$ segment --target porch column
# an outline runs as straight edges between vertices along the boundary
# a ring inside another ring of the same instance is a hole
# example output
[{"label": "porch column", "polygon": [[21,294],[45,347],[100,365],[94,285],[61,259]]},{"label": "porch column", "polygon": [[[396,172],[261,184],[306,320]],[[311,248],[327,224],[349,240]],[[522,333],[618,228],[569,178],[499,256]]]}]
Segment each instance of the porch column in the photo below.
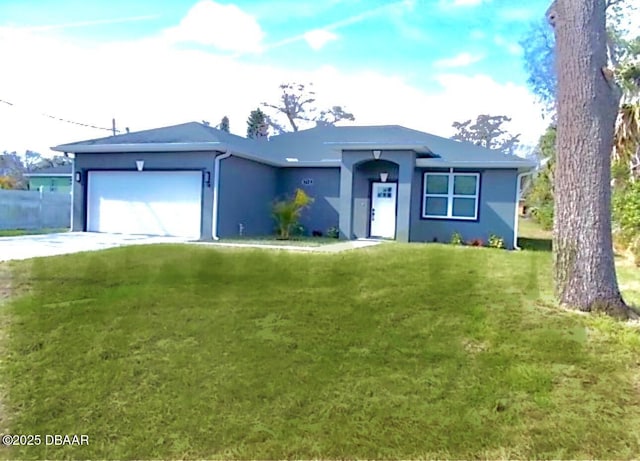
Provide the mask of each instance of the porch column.
[{"label": "porch column", "polygon": [[398,207],[397,211],[396,236],[396,240],[400,242],[409,242],[411,222],[411,210],[412,184],[415,167],[415,153],[411,152],[403,152],[404,155],[398,155],[395,161],[399,165],[398,172],[398,184],[397,199]]},{"label": "porch column", "polygon": [[352,208],[353,204],[353,164],[345,164],[344,159],[342,160],[340,172],[340,189],[339,212],[339,229],[340,239],[345,239],[349,240],[353,238],[352,226],[353,212]]}]

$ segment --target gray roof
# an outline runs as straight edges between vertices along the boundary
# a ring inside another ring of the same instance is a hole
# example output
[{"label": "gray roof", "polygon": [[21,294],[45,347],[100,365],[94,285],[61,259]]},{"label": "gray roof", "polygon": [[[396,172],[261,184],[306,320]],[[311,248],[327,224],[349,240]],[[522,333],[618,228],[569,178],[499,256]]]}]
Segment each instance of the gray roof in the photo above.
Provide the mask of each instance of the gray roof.
[{"label": "gray roof", "polygon": [[43,168],[34,170],[28,173],[25,173],[24,176],[29,177],[36,176],[34,177],[45,176],[71,176],[72,172],[72,164],[66,164],[64,165],[59,165],[51,167]]},{"label": "gray roof", "polygon": [[61,145],[51,148],[56,151],[78,153],[134,152],[229,151],[235,154],[274,165],[289,166],[339,166],[341,150],[414,150],[417,154],[419,166],[469,166],[492,165],[496,167],[534,167],[533,162],[514,155],[508,155],[468,143],[453,140],[395,125],[373,126],[319,126],[306,130],[273,136],[268,140],[257,140],[240,137],[196,122]]}]

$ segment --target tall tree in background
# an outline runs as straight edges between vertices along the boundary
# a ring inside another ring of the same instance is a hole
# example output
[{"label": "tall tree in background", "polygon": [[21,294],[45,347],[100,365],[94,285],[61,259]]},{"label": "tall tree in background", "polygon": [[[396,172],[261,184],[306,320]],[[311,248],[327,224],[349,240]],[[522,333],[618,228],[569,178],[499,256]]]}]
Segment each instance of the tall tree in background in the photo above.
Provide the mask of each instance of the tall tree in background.
[{"label": "tall tree in background", "polygon": [[2,189],[22,189],[26,188],[26,181],[24,177],[26,170],[25,166],[20,156],[15,152],[10,152],[4,151],[0,156],[0,177],[2,177]]},{"label": "tall tree in background", "polygon": [[554,0],[547,13],[548,21],[554,29],[556,45],[557,93],[557,155],[554,179],[555,209],[553,240],[556,293],[561,304],[584,311],[602,311],[618,317],[629,318],[636,314],[623,303],[616,278],[611,231],[611,211],[610,164],[615,124],[621,93],[608,67],[606,19],[607,0]]},{"label": "tall tree in background", "polygon": [[556,150],[556,138],[557,130],[555,125],[551,125],[540,138],[536,150],[537,159],[539,164],[539,168],[532,180],[532,186],[527,190],[525,200],[533,217],[545,230],[549,230],[553,228],[554,207],[554,195],[553,186],[555,166]]},{"label": "tall tree in background", "polygon": [[229,133],[230,132],[230,128],[229,119],[227,116],[224,116],[221,120],[220,124],[218,125],[218,129],[225,132]]},{"label": "tall tree in background", "polygon": [[541,103],[546,114],[551,114],[555,113],[556,91],[557,84],[555,72],[555,38],[551,27],[545,18],[540,22],[536,22],[532,24],[524,39],[520,42],[523,52],[525,69],[529,75],[527,82],[540,103]]},{"label": "tall tree in background", "polygon": [[451,125],[458,131],[451,139],[470,142],[483,147],[497,150],[509,154],[513,153],[519,142],[519,135],[512,135],[502,127],[503,124],[511,121],[511,118],[502,115],[496,116],[482,114],[477,117],[476,121],[468,120],[464,122],[455,122]]},{"label": "tall tree in background", "polygon": [[40,153],[28,150],[26,150],[25,153],[25,162],[24,162],[27,172],[31,172],[36,169],[38,169],[40,164],[43,162],[43,158]]},{"label": "tall tree in background", "polygon": [[247,137],[254,139],[266,138],[268,133],[268,127],[266,115],[259,107],[255,110],[251,111],[250,115],[247,121]]},{"label": "tall tree in background", "polygon": [[[316,106],[315,92],[309,88],[312,84],[307,85],[296,83],[285,83],[280,85],[281,93],[279,103],[273,103],[263,102],[262,106],[270,109],[275,112],[275,116],[268,116],[267,121],[277,134],[289,131],[298,131],[301,123],[308,122],[315,122],[319,125],[333,125],[342,120],[354,121],[355,117],[351,113],[347,112],[340,106],[334,106],[329,109],[325,109],[319,110]],[[277,119],[284,117],[286,121],[283,123]]]},{"label": "tall tree in background", "polygon": [[[524,37],[519,43],[523,49],[524,65],[529,75],[527,82],[534,93],[543,105],[547,113],[553,115],[555,111],[557,79],[555,69],[556,50],[554,32],[547,20],[532,23]],[[637,68],[638,45],[640,45],[640,38],[632,37],[629,28],[629,19],[638,14],[638,7],[637,0],[607,0],[607,45],[613,69],[621,79],[621,83],[624,89],[629,89],[626,82],[630,82],[633,73],[638,77]],[[639,81],[634,85],[637,89]]]}]

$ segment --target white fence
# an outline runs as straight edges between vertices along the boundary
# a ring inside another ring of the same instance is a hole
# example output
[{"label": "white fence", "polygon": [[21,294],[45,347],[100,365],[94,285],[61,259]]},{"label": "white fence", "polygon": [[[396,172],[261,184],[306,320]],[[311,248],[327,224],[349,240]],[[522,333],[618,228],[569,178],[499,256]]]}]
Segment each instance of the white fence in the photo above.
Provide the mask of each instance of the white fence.
[{"label": "white fence", "polygon": [[13,190],[0,190],[0,230],[11,229],[27,229],[64,228],[70,226],[71,201],[71,194],[65,193]]}]

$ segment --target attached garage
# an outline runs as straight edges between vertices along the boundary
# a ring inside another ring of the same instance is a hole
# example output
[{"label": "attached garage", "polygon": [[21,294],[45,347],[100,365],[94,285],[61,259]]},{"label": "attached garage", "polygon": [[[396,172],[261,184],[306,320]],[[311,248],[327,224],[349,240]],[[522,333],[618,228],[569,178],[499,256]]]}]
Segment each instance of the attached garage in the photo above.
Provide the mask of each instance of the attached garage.
[{"label": "attached garage", "polygon": [[202,219],[202,192],[203,182],[202,171],[87,171],[86,231],[169,236],[176,236],[199,239],[201,235]]}]

